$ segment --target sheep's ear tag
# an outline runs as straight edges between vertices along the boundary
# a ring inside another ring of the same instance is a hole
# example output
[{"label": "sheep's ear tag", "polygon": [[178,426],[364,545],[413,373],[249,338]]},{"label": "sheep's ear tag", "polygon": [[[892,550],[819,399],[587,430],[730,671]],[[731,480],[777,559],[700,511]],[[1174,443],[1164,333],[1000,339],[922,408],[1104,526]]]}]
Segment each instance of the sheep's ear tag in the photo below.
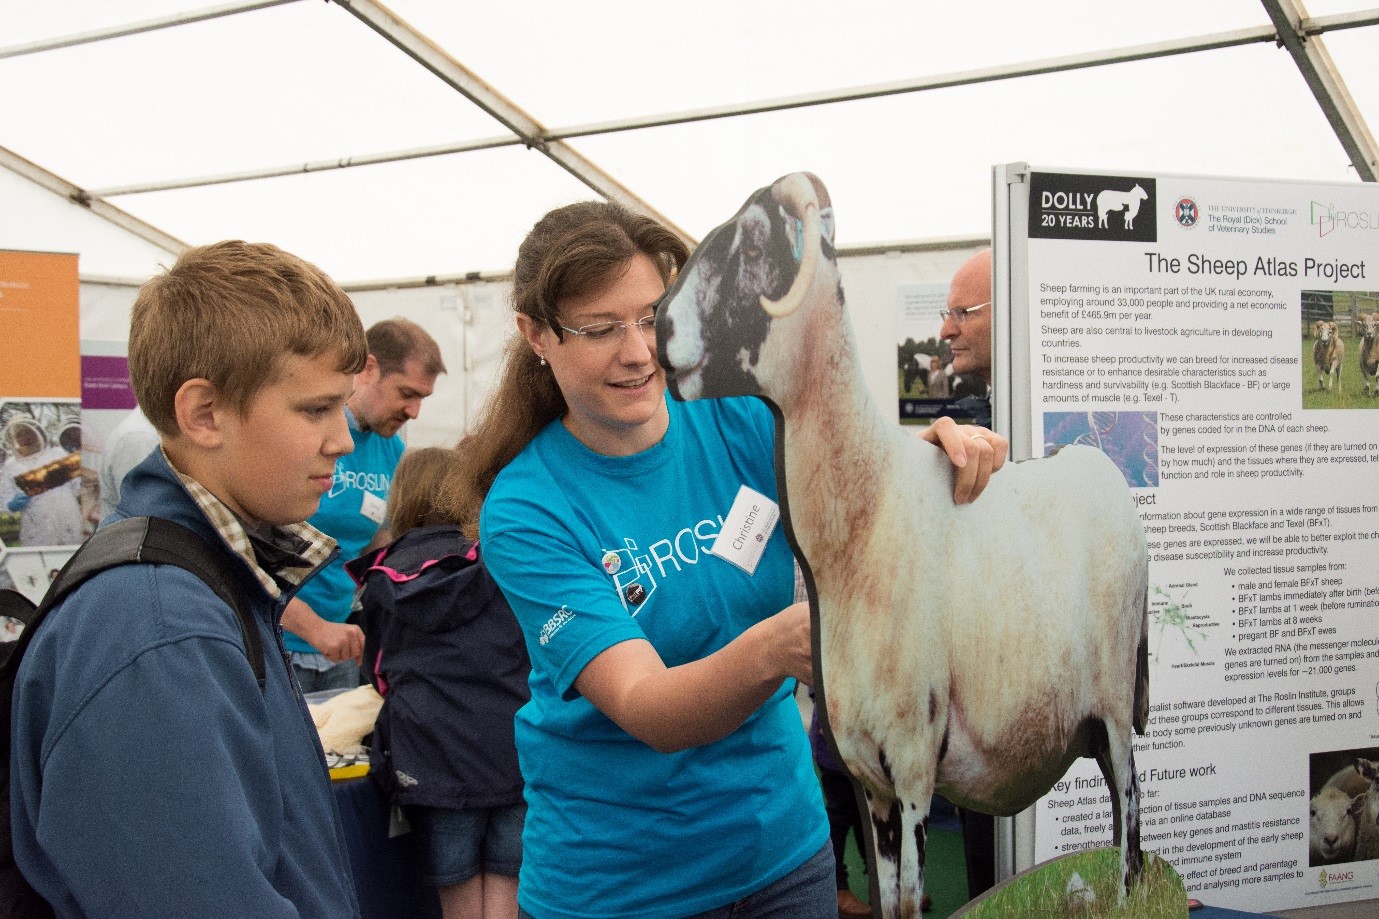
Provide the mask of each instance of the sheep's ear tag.
[{"label": "sheep's ear tag", "polygon": [[778,503],[743,484],[740,489],[718,536],[708,551],[738,567],[750,575],[754,573],[779,519],[780,513]]}]

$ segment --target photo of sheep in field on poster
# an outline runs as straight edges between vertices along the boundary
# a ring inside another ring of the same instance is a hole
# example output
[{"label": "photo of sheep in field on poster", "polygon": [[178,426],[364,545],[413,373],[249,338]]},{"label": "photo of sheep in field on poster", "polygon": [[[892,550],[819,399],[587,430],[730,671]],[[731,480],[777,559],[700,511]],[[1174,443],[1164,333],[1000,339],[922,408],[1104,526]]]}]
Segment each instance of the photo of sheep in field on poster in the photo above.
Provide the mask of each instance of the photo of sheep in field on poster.
[{"label": "photo of sheep in field on poster", "polygon": [[770,403],[777,417],[776,461],[786,533],[804,571],[813,613],[816,692],[828,734],[871,816],[868,845],[873,911],[882,919],[918,918],[923,890],[927,815],[935,791],[960,806],[996,815],[1015,815],[1049,791],[1077,758],[1094,758],[1107,785],[1112,868],[1082,879],[1096,906],[1085,915],[1145,916],[1186,915],[1185,893],[1171,870],[1140,850],[1140,790],[1131,735],[1145,732],[1149,711],[1147,542],[1129,487],[1116,463],[1093,446],[1069,446],[1046,458],[1005,465],[974,504],[954,505],[951,466],[941,450],[905,431],[875,404],[864,382],[834,249],[835,217],[828,192],[816,176],[797,172],[755,192],[733,218],[710,233],[682,269],[657,309],[657,349],[673,397],[686,400],[755,394]]},{"label": "photo of sheep in field on poster", "polygon": [[1306,409],[1379,409],[1379,292],[1309,290],[1302,293],[1301,408]]}]

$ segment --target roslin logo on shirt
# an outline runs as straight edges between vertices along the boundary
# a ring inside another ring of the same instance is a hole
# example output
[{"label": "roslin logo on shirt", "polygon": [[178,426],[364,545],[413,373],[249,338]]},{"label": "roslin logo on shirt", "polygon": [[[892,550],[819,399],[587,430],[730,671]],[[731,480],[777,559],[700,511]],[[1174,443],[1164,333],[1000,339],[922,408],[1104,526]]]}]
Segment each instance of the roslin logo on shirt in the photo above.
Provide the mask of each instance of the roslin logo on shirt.
[{"label": "roslin logo on shirt", "polygon": [[602,566],[613,580],[613,584],[625,609],[634,617],[656,589],[657,582],[648,554],[638,554],[638,544],[630,538],[624,538],[624,548],[605,550],[602,554]]},{"label": "roslin logo on shirt", "polygon": [[708,555],[710,546],[724,525],[724,519],[720,516],[715,520],[705,519],[675,532],[673,536],[656,539],[643,551],[636,540],[624,536],[622,548],[600,550],[600,564],[609,576],[625,610],[635,617],[655,593],[659,583],[699,563],[701,555]]},{"label": "roslin logo on shirt", "polygon": [[370,492],[384,496],[388,494],[390,483],[390,477],[386,474],[378,472],[362,472],[337,468],[334,475],[331,488],[327,496],[333,498],[345,491],[352,489]]}]

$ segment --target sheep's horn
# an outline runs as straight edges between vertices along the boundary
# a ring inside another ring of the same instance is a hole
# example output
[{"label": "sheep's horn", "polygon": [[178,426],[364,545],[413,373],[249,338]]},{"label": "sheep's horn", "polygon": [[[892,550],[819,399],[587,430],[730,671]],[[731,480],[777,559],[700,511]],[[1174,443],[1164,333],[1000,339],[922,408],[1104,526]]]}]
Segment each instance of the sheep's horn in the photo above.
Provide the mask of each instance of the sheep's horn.
[{"label": "sheep's horn", "polygon": [[812,283],[821,250],[822,229],[818,197],[813,184],[805,174],[796,173],[782,179],[774,191],[776,199],[787,211],[804,223],[802,255],[796,277],[791,287],[781,299],[774,301],[762,294],[760,298],[762,309],[774,319],[790,315],[799,307]]}]

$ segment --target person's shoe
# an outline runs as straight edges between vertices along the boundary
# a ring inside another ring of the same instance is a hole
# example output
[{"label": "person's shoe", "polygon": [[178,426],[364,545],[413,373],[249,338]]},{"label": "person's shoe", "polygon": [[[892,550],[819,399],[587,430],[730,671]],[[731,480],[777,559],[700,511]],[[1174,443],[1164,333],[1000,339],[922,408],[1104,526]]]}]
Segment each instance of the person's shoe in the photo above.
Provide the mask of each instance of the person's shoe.
[{"label": "person's shoe", "polygon": [[857,897],[849,890],[844,889],[837,892],[838,912],[841,919],[869,919],[872,915],[871,907]]},{"label": "person's shoe", "polygon": [[921,912],[927,912],[931,910],[933,905],[931,897],[928,893],[922,894],[921,907]]}]

